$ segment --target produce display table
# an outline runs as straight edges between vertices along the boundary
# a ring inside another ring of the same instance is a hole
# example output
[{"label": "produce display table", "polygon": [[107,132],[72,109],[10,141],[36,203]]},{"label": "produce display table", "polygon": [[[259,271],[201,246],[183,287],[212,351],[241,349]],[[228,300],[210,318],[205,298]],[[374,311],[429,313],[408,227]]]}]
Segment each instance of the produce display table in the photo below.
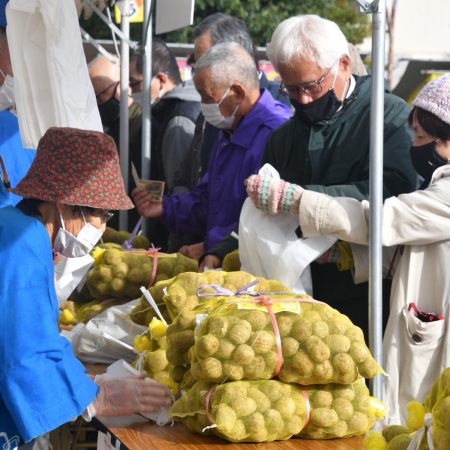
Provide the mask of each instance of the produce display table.
[{"label": "produce display table", "polygon": [[[233,444],[215,437],[203,436],[191,432],[180,423],[170,426],[160,427],[150,422],[125,428],[106,428],[101,423],[99,428],[104,432],[111,434],[113,449],[116,444],[116,440],[121,443],[120,450],[164,450],[168,449],[187,450],[286,450],[363,450],[362,437],[357,437],[345,439],[321,440],[292,439],[285,441],[279,441],[257,444],[249,443]],[[87,364],[86,368],[90,374],[99,374],[105,371],[105,365],[97,365]]]},{"label": "produce display table", "polygon": [[154,424],[147,423],[125,428],[113,428],[108,431],[130,450],[163,450],[167,449],[188,450],[298,450],[363,450],[362,437],[357,437],[345,439],[319,440],[292,439],[285,441],[277,441],[269,443],[254,444],[252,443],[242,443],[240,444],[230,443],[215,437],[197,435],[191,432],[181,424],[177,423],[173,426],[160,427]]}]

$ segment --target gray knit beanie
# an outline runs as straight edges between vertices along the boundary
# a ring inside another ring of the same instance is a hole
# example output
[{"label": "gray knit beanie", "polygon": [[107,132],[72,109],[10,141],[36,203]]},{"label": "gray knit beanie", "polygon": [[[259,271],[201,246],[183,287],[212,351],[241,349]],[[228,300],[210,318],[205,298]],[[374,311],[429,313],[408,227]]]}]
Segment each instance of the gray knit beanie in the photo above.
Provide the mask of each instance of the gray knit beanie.
[{"label": "gray knit beanie", "polygon": [[450,125],[450,72],[440,77],[429,82],[420,92],[413,102],[413,106],[421,108],[433,114],[446,123]]}]

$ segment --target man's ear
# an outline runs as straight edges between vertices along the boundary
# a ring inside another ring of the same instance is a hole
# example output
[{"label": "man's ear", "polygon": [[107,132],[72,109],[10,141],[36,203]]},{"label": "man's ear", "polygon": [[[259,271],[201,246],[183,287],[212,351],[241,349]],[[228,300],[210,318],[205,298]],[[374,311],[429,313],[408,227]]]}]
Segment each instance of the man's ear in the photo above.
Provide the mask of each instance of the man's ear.
[{"label": "man's ear", "polygon": [[240,83],[233,83],[230,88],[231,91],[234,92],[234,93],[236,97],[240,102],[244,100],[246,96],[246,90],[244,86]]},{"label": "man's ear", "polygon": [[168,84],[170,81],[170,79],[167,74],[163,72],[159,72],[155,77],[156,78],[159,80],[161,89],[167,88]]},{"label": "man's ear", "polygon": [[346,55],[342,55],[339,61],[339,63],[344,70],[347,74],[351,74],[352,72],[351,62],[350,58]]}]

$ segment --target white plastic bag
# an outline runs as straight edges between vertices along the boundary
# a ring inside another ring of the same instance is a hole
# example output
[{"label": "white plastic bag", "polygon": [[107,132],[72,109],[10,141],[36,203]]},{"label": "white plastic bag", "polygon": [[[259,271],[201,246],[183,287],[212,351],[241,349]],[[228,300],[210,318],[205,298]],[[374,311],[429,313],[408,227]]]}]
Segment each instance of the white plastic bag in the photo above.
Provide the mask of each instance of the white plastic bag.
[{"label": "white plastic bag", "polygon": [[82,281],[86,278],[87,273],[94,263],[94,258],[89,254],[79,257],[68,258],[63,256],[61,257],[61,261],[54,265],[54,273],[55,289],[58,300],[58,303],[60,307],[69,297],[76,288],[83,285]]},{"label": "white plastic bag", "polygon": [[80,360],[86,363],[104,363],[108,364],[116,361],[122,359],[129,362],[133,361],[136,357],[133,346],[134,337],[147,331],[147,327],[135,323],[128,318],[129,314],[139,301],[139,298],[130,302],[120,305],[110,307],[84,324],[79,324],[72,330],[68,332],[64,330],[61,334],[70,340],[74,351]]},{"label": "white plastic bag", "polygon": [[[239,254],[241,262],[241,270],[269,279],[277,279],[290,288],[300,293],[312,294],[312,285],[309,264],[320,256],[336,242],[336,238],[329,236],[322,236],[311,238],[299,239],[294,231],[299,227],[298,217],[287,213],[282,213],[275,215],[270,215],[257,209],[249,198],[244,203],[240,216],[239,231]],[[259,174],[270,175],[279,179],[279,173],[269,164],[265,164],[260,170]]]}]

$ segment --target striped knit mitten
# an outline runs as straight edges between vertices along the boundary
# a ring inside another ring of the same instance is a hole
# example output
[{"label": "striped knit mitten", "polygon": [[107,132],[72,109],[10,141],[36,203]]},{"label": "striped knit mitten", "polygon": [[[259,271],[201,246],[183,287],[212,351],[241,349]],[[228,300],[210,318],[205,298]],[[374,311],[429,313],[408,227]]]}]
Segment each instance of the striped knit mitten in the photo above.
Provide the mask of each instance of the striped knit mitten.
[{"label": "striped knit mitten", "polygon": [[301,196],[304,189],[300,186],[286,182],[280,179],[265,175],[251,175],[246,181],[246,188],[248,196],[251,198],[255,206],[259,209],[270,214],[276,214],[282,212],[289,212],[295,215],[299,214],[299,205]]}]

